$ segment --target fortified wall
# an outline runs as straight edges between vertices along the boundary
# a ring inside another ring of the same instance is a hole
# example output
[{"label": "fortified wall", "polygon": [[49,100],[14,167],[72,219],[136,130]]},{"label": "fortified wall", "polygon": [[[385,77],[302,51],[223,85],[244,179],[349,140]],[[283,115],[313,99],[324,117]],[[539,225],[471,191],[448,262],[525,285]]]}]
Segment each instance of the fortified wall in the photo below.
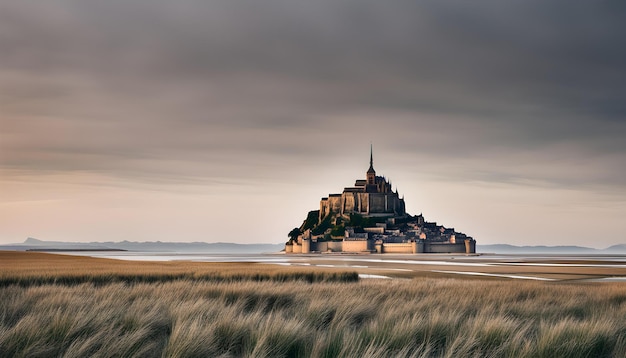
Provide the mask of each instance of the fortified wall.
[{"label": "fortified wall", "polygon": [[377,242],[373,240],[350,240],[314,241],[307,239],[287,245],[285,249],[286,253],[347,253],[412,254],[424,253],[459,254],[470,254],[475,253],[476,240],[467,239],[460,243],[440,242],[429,242],[425,240],[417,240],[408,242],[394,243]]}]

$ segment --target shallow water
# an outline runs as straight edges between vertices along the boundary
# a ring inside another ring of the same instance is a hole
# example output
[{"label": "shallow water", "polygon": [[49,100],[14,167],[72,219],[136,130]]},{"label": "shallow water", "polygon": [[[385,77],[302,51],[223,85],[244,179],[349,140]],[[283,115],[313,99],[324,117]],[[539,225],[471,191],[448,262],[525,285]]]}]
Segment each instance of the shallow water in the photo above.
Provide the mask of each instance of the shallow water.
[{"label": "shallow water", "polygon": [[[222,254],[200,253],[152,252],[93,252],[86,251],[82,252],[58,252],[64,254],[136,261],[183,261],[206,262],[242,262],[307,264],[311,261],[339,261],[346,262],[346,266],[359,267],[367,267],[363,265],[353,265],[352,262],[369,263],[421,265],[465,266],[481,267],[498,266],[533,266],[556,267],[603,267],[626,268],[626,255],[486,255],[450,255],[434,254],[396,255],[392,254],[350,255],[319,254],[305,255],[269,254]],[[572,261],[572,263],[554,262],[549,261]]]},{"label": "shallow water", "polygon": [[448,273],[464,275],[480,276],[499,277],[505,278],[522,279],[536,280],[545,281],[555,281],[555,279],[539,277],[535,276],[510,275],[504,274],[494,274],[478,272],[460,271],[435,270],[434,270],[431,270],[431,272],[442,273]]},{"label": "shallow water", "polygon": [[[492,255],[408,254],[357,254],[353,255],[341,254],[310,254],[306,255],[268,254],[230,254],[155,252],[132,252],[65,252],[65,254],[134,261],[181,261],[204,262],[246,262],[298,267],[347,268],[354,269],[365,278],[384,278],[379,276],[380,271],[389,272],[391,276],[401,277],[411,273],[428,272],[456,276],[482,276],[529,280],[554,281],[569,279],[598,282],[626,282],[626,255]],[[542,277],[549,273],[550,278]],[[445,270],[448,266],[453,270]],[[578,273],[569,272],[574,270]]]}]

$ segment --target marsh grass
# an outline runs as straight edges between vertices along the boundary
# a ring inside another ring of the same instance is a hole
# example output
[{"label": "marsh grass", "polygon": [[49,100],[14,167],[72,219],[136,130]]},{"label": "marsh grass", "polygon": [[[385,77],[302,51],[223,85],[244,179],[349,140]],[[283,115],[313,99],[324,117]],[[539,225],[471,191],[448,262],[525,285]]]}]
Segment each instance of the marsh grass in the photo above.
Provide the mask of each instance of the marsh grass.
[{"label": "marsh grass", "polygon": [[[256,268],[245,273],[239,265],[221,269],[205,268],[191,272],[176,272],[192,275],[152,281],[118,280],[111,274],[112,281],[43,282],[32,280],[0,287],[0,357],[114,357],[396,357],[624,357],[626,352],[626,286],[618,283],[591,284],[527,282],[501,280],[464,280],[428,278],[408,280],[363,280],[356,282],[298,279],[255,279],[255,275],[286,275],[291,271],[265,271]],[[235,279],[204,279],[203,273],[227,275],[238,270]],[[145,273],[146,268],[139,264],[138,275]],[[130,265],[124,272],[132,276]]]}]

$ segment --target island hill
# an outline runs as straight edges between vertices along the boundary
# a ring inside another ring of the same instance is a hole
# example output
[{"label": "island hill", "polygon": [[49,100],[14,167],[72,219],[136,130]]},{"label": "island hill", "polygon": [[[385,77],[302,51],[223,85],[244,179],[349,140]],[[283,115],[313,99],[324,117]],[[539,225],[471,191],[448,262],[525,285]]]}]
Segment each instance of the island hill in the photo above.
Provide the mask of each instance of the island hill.
[{"label": "island hill", "polygon": [[365,180],[357,179],[353,187],[346,187],[341,194],[332,194],[321,199],[319,210],[310,211],[301,226],[292,230],[289,234],[290,239],[285,246],[285,252],[289,254],[306,253],[331,253],[335,252],[358,253],[475,253],[476,242],[473,238],[453,229],[438,225],[434,222],[426,222],[422,214],[413,216],[406,213],[404,199],[399,196],[397,190],[392,192],[392,187],[385,177],[377,176],[373,166],[373,155],[370,151],[370,164]]}]

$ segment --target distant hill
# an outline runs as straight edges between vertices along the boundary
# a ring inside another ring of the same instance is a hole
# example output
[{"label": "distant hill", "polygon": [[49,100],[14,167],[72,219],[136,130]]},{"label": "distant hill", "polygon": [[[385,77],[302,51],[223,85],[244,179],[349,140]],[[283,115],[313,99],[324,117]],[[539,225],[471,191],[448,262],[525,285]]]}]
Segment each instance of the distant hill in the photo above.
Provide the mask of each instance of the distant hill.
[{"label": "distant hill", "polygon": [[545,246],[541,245],[537,246],[518,246],[506,244],[480,245],[477,244],[476,252],[481,253],[515,254],[626,254],[626,244],[614,245],[604,249],[600,249],[578,246]]},{"label": "distant hill", "polygon": [[192,253],[237,254],[243,254],[272,253],[281,251],[284,247],[284,243],[278,244],[255,244],[217,243],[193,242],[189,243],[167,242],[133,242],[129,241],[115,242],[91,242],[83,243],[52,241],[45,241],[29,237],[22,244],[0,245],[0,250],[23,251],[31,250],[42,251],[104,251],[108,250],[115,251],[123,250],[126,251],[159,252]]},{"label": "distant hill", "polygon": [[619,244],[617,245],[613,245],[603,250],[605,251],[611,251],[622,252],[626,252],[626,244]]},{"label": "distant hill", "polygon": [[[119,251],[119,248],[110,247],[99,243],[81,243],[67,242],[49,241],[45,241],[29,237],[23,243],[20,250],[43,251]],[[0,249],[4,248],[0,245]]]},{"label": "distant hill", "polygon": [[109,247],[122,249],[130,251],[170,252],[188,253],[192,252],[233,254],[244,253],[272,253],[281,251],[284,247],[284,244],[246,244],[226,243],[220,242],[216,243],[194,242],[187,243],[169,242],[137,242],[123,241],[121,242],[106,242],[100,243]]}]

